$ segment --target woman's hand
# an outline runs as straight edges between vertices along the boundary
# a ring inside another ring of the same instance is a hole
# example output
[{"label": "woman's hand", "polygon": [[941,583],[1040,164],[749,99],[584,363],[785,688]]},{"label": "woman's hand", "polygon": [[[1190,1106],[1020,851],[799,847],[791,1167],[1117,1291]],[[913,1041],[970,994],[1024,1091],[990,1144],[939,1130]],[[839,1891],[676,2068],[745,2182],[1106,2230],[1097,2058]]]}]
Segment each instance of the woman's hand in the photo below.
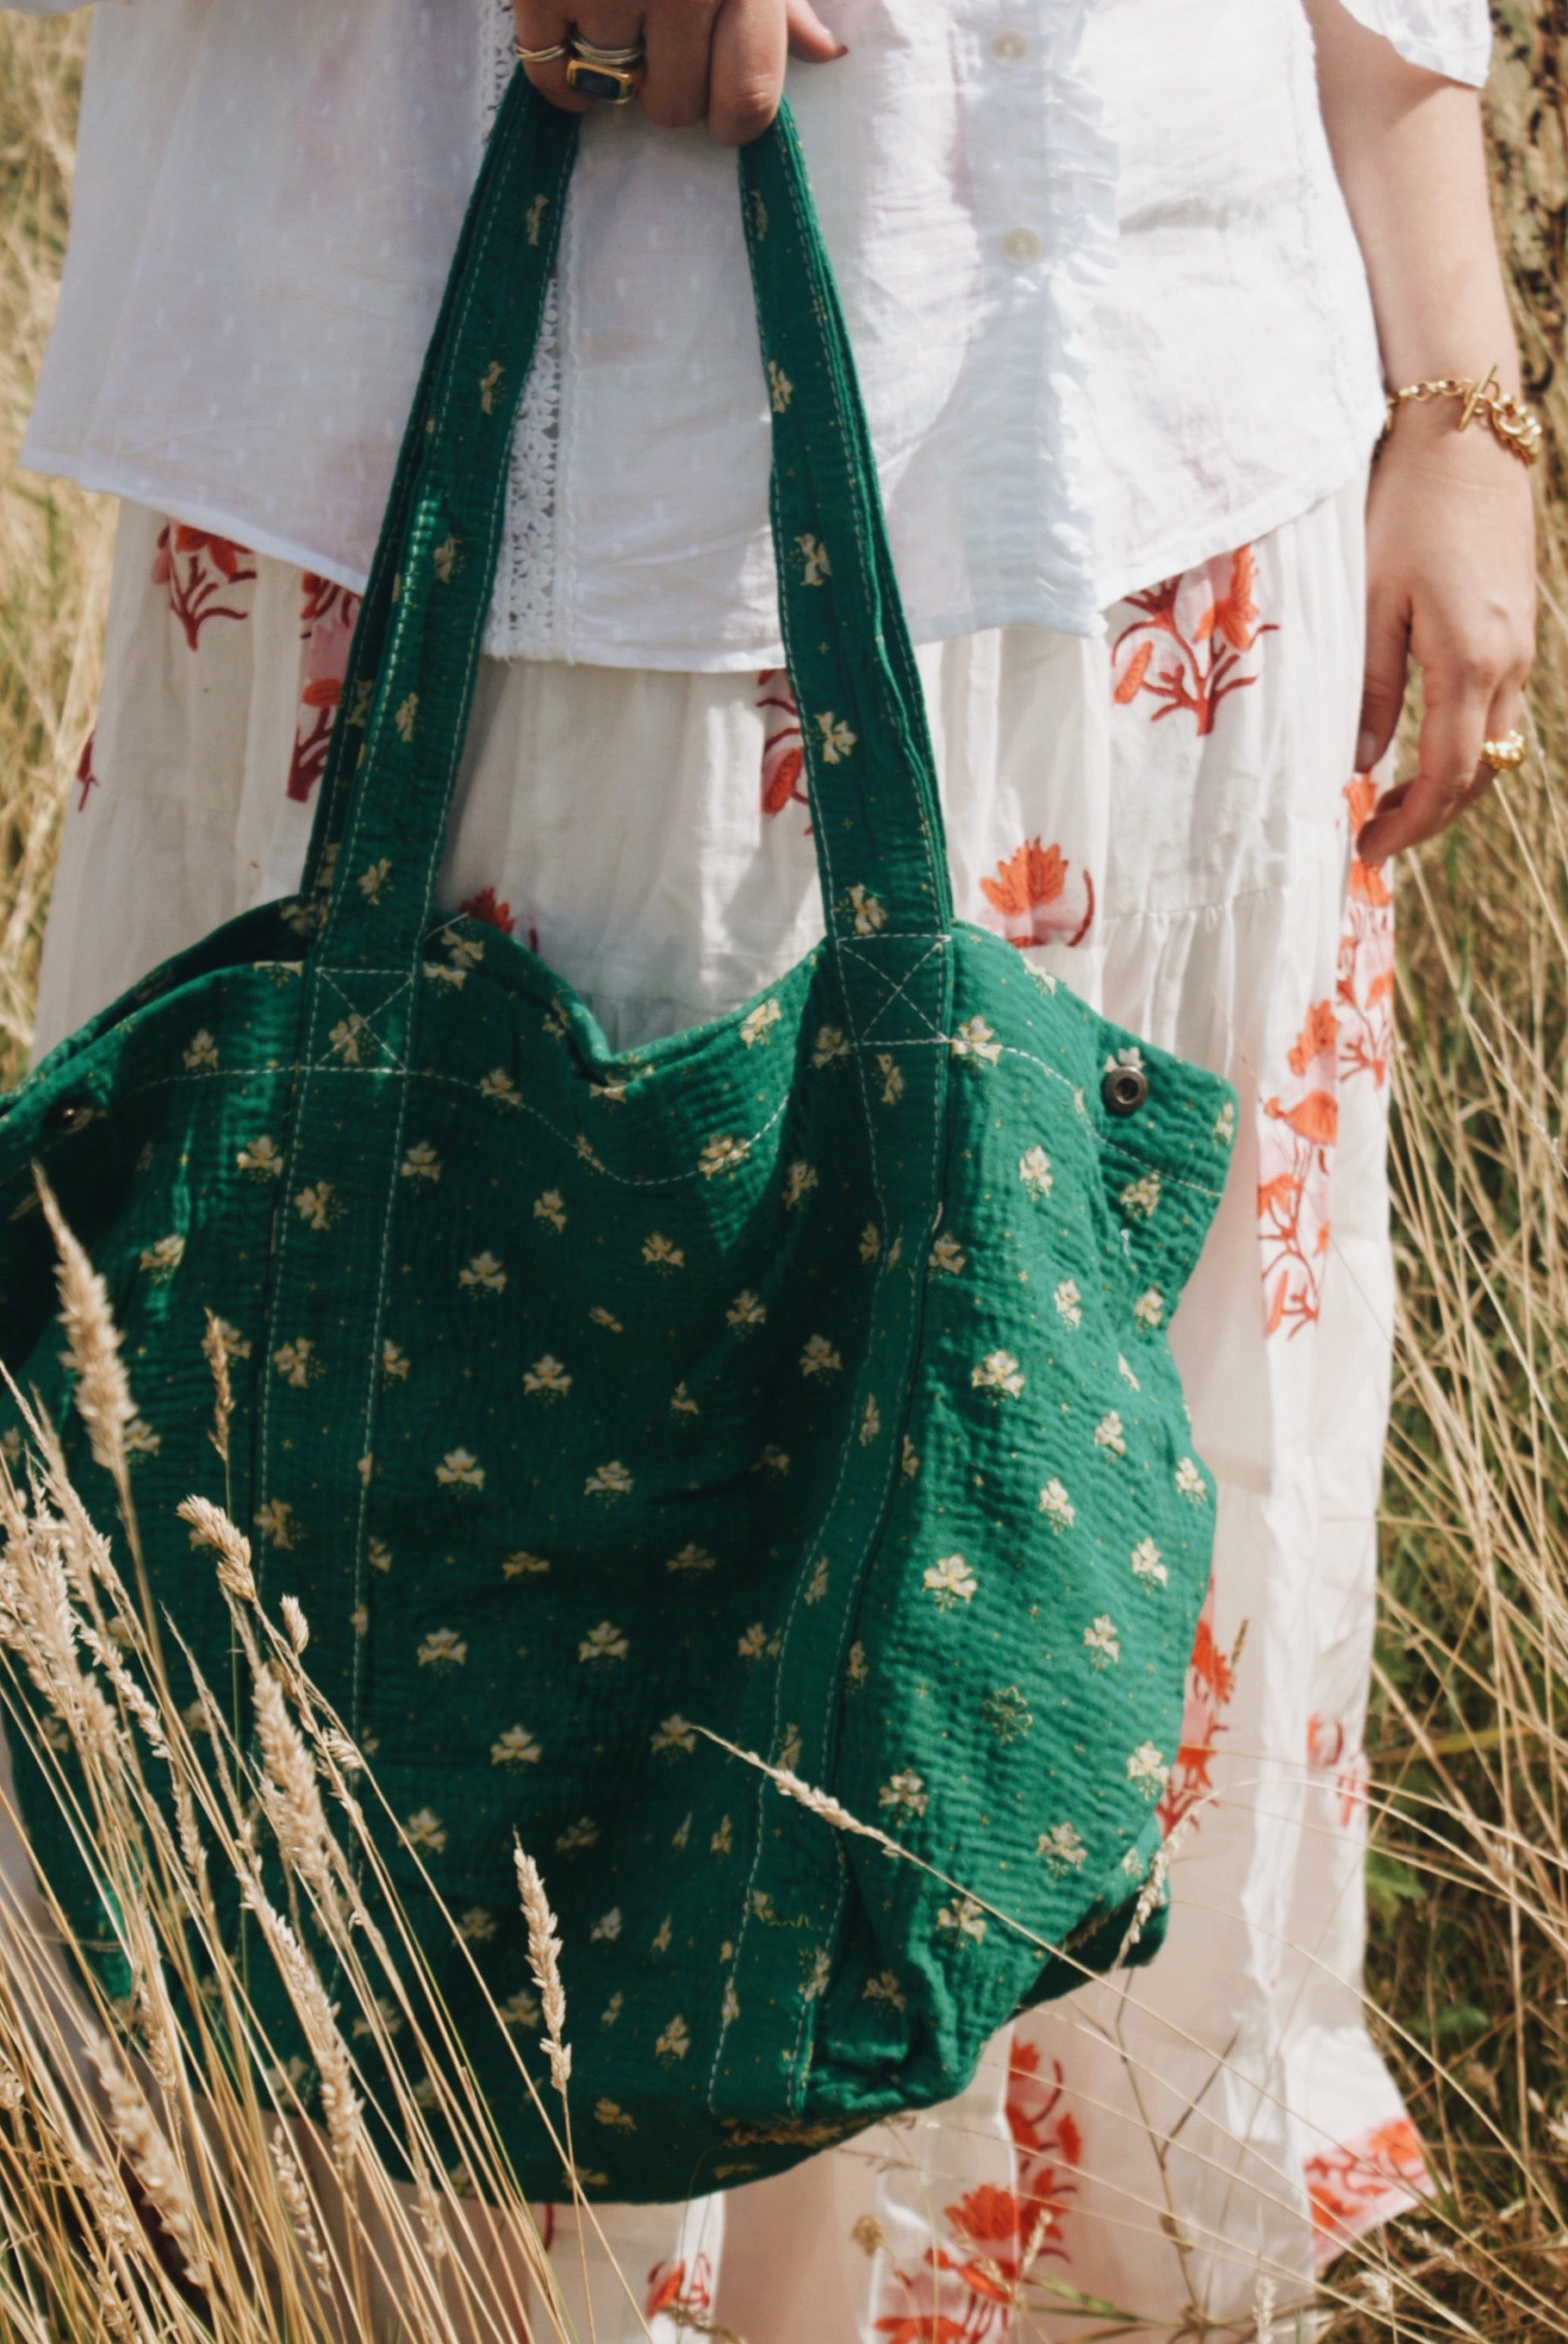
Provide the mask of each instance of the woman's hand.
[{"label": "woman's hand", "polygon": [[1377,863],[1445,829],[1492,785],[1493,771],[1481,763],[1482,743],[1500,738],[1518,724],[1533,648],[1534,560],[1532,499],[1526,469],[1476,419],[1458,432],[1459,403],[1403,404],[1373,471],[1368,510],[1368,636],[1358,771],[1371,771],[1391,743],[1403,702],[1408,656],[1423,674],[1423,706],[1416,773],[1384,796],[1358,842],[1362,859]]},{"label": "woman's hand", "polygon": [[[538,51],[568,40],[573,29],[592,45],[608,48],[627,47],[640,38],[646,43],[646,76],[638,97],[644,114],[661,127],[682,128],[705,121],[713,137],[723,146],[742,146],[760,135],[775,117],[782,93],[787,56],[825,63],[844,55],[844,47],[822,25],[809,0],[578,0],[569,8],[558,0],[512,0],[520,46]],[[552,102],[568,110],[583,111],[588,104],[570,89],[564,58],[525,68],[532,83]]]},{"label": "woman's hand", "polygon": [[[1462,433],[1458,400],[1403,401],[1372,472],[1368,511],[1368,616],[1365,690],[1356,766],[1368,772],[1387,751],[1401,715],[1409,658],[1422,671],[1424,705],[1417,773],[1385,796],[1358,839],[1360,855],[1374,863],[1442,831],[1492,784],[1480,748],[1516,725],[1533,649],[1533,516],[1526,469],[1476,417]],[[1304,0],[1314,32],[1323,121],[1367,268],[1387,379],[1395,389],[1434,379],[1480,379],[1495,363],[1500,389],[1517,395],[1519,384],[1513,334],[1493,237],[1478,93],[1402,61],[1389,42],[1355,22],[1338,0]]]}]

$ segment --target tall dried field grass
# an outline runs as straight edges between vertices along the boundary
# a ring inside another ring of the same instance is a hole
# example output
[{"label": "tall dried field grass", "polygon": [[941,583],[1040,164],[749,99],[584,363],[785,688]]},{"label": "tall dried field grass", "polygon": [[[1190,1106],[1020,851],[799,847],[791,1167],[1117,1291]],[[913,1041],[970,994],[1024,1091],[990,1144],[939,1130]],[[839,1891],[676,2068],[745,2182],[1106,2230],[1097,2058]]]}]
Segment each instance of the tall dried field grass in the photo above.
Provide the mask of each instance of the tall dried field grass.
[{"label": "tall dried field grass", "polygon": [[[1374,1766],[1369,1984],[1376,2028],[1427,2141],[1444,2194],[1337,2266],[1332,2334],[1341,2344],[1460,2336],[1502,2344],[1568,2333],[1568,380],[1563,374],[1568,259],[1568,12],[1563,0],[1496,0],[1500,46],[1489,98],[1499,224],[1516,300],[1529,390],[1548,425],[1541,486],[1543,617],[1526,772],[1403,872],[1393,1170],[1401,1274],[1396,1404],[1385,1494],[1385,1571],[1370,1745]],[[0,1080],[21,1068],[59,812],[94,708],[111,517],[102,501],[10,469],[47,326],[64,237],[83,24],[0,17]],[[266,2199],[266,2233],[297,2291],[302,2335],[321,2333],[305,2234],[280,2183]],[[99,2333],[88,2265],[65,2325],[12,2301],[0,2314],[25,2335]],[[181,2287],[169,2283],[147,2333],[180,2335]]]},{"label": "tall dried field grass", "polygon": [[97,699],[101,640],[112,543],[113,501],[84,495],[71,484],[17,473],[15,462],[52,317],[65,244],[85,17],[28,20],[0,10],[0,1081],[12,1080],[26,1062],[38,954],[65,793],[90,727]]}]

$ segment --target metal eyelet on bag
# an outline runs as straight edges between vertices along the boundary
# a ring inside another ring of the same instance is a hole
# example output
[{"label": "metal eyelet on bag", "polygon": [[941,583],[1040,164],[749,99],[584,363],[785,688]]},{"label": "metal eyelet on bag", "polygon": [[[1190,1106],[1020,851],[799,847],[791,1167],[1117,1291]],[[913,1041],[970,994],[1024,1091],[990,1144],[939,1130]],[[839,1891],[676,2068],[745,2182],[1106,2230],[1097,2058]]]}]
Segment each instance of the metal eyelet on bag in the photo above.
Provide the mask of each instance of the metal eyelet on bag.
[{"label": "metal eyelet on bag", "polygon": [[1101,1085],[1101,1096],[1107,1112],[1122,1118],[1135,1113],[1146,1103],[1150,1089],[1149,1076],[1141,1067],[1124,1065],[1113,1067],[1105,1074]]},{"label": "metal eyelet on bag", "polygon": [[91,1117],[92,1105],[88,1100],[69,1098],[56,1101],[45,1111],[43,1120],[45,1128],[63,1131],[72,1129]]}]

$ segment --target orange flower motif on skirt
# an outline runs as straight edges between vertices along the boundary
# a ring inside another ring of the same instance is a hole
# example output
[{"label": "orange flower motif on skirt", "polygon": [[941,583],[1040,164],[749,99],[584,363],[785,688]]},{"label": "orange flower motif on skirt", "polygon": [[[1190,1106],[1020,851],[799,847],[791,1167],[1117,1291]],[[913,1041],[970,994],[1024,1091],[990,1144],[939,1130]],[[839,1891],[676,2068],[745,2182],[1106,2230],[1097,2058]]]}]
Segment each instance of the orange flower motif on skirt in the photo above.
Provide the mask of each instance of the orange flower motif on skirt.
[{"label": "orange flower motif on skirt", "polygon": [[1083,2142],[1077,2119],[1066,2106],[1063,2070],[1060,2059],[1052,2059],[1050,2078],[1042,2074],[1040,2046],[1015,2033],[1010,2060],[1005,2114],[1015,2154],[1018,2191],[1024,2208],[1026,2234],[1033,2238],[1031,2263],[1043,2259],[1070,2260],[1062,2224],[1071,2213],[1077,2184],[1073,2177],[1083,2158]]},{"label": "orange flower motif on skirt", "polygon": [[1020,949],[1060,941],[1075,946],[1085,940],[1094,915],[1095,897],[1091,874],[1085,869],[1081,883],[1070,884],[1071,866],[1056,844],[1045,844],[1037,837],[1020,845],[1006,862],[999,862],[995,878],[981,877],[980,888],[997,917],[1002,934]]},{"label": "orange flower motif on skirt", "polygon": [[250,616],[249,597],[241,597],[238,602],[225,602],[224,592],[256,580],[255,558],[246,549],[223,537],[170,521],[159,531],[150,582],[167,587],[170,613],[179,621],[191,651],[198,650],[201,629],[214,618],[244,621]]},{"label": "orange flower motif on skirt", "polygon": [[459,908],[465,914],[508,935],[515,932],[515,924],[510,904],[499,898],[497,889],[491,885],[487,885],[462,901]]},{"label": "orange flower motif on skirt", "polygon": [[778,816],[790,803],[809,803],[801,784],[805,763],[802,732],[797,705],[787,670],[769,670],[759,672],[756,705],[764,716],[764,736],[761,770],[761,806],[766,816]]},{"label": "orange flower motif on skirt", "polygon": [[1338,1134],[1338,1070],[1339,1025],[1332,999],[1311,1004],[1286,1062],[1291,1081],[1264,1101],[1261,1118],[1258,1213],[1262,1247],[1268,1334],[1288,1326],[1292,1334],[1319,1318],[1322,1276],[1332,1235],[1331,1213],[1333,1151]]},{"label": "orange flower motif on skirt", "polygon": [[659,2262],[648,2273],[645,2294],[644,2319],[650,2323],[663,2317],[671,2331],[708,2327],[712,2300],[712,2276],[709,2257],[700,2253],[689,2263],[683,2258]]},{"label": "orange flower motif on skirt", "polygon": [[1071,2210],[1083,2147],[1077,2122],[1066,2107],[1061,2063],[1052,2060],[1050,2076],[1043,2075],[1039,2046],[1015,2036],[1009,2065],[1006,2117],[1013,2151],[1012,2187],[983,2182],[942,2209],[942,2235],[911,2268],[890,2263],[879,2280],[877,2303],[888,2307],[873,2325],[889,2344],[1000,2344],[1018,2332],[1020,2312],[1030,2309],[1030,2278],[1043,2260],[1070,2260],[1061,2226]]},{"label": "orange flower motif on skirt", "polygon": [[[1370,1074],[1380,1089],[1387,1083],[1392,1040],[1394,979],[1394,934],[1392,888],[1384,869],[1368,864],[1352,854],[1349,873],[1345,926],[1341,939],[1336,985],[1341,1037],[1340,1075]],[[1352,842],[1372,813],[1378,795],[1372,776],[1360,773],[1344,789]]]},{"label": "orange flower motif on skirt", "polygon": [[1229,1654],[1221,1647],[1213,1632],[1214,1590],[1211,1581],[1198,1622],[1189,1662],[1180,1746],[1169,1782],[1157,1811],[1162,1834],[1168,1836],[1178,1823],[1210,1802],[1213,1787],[1211,1774],[1218,1736],[1226,1730],[1225,1714],[1235,1692],[1237,1666],[1247,1630],[1243,1622]]},{"label": "orange flower motif on skirt", "polygon": [[296,803],[308,803],[325,769],[332,729],[339,702],[359,605],[357,594],[308,571],[302,574],[301,641],[304,646],[299,713],[286,794]]},{"label": "orange flower motif on skirt", "polygon": [[1264,622],[1254,595],[1257,570],[1253,548],[1246,545],[1125,599],[1121,607],[1134,614],[1113,641],[1111,653],[1113,702],[1125,707],[1144,695],[1160,703],[1151,712],[1151,722],[1181,711],[1191,715],[1199,737],[1211,733],[1223,699],[1258,682],[1261,670],[1244,663],[1262,635],[1277,631],[1273,622]]},{"label": "orange flower motif on skirt", "polygon": [[1403,2113],[1354,2140],[1305,2158],[1302,2168],[1312,2211],[1314,2261],[1320,2271],[1357,2238],[1430,2196],[1433,2187],[1416,2127]]}]

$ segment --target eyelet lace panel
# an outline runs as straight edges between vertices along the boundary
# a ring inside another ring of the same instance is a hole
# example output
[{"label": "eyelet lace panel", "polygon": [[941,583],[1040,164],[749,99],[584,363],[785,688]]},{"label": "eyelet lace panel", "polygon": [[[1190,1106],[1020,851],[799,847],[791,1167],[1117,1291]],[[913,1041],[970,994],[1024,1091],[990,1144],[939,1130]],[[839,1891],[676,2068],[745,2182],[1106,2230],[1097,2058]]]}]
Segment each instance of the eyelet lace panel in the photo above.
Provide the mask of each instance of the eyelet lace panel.
[{"label": "eyelet lace panel", "polygon": [[[561,399],[559,278],[552,276],[535,360],[522,399],[513,441],[503,540],[483,644],[486,654],[499,658],[548,658],[554,656],[557,551],[556,490]],[[490,0],[485,25],[485,46],[478,80],[481,137],[487,137],[515,67],[515,23],[509,0]]]}]

